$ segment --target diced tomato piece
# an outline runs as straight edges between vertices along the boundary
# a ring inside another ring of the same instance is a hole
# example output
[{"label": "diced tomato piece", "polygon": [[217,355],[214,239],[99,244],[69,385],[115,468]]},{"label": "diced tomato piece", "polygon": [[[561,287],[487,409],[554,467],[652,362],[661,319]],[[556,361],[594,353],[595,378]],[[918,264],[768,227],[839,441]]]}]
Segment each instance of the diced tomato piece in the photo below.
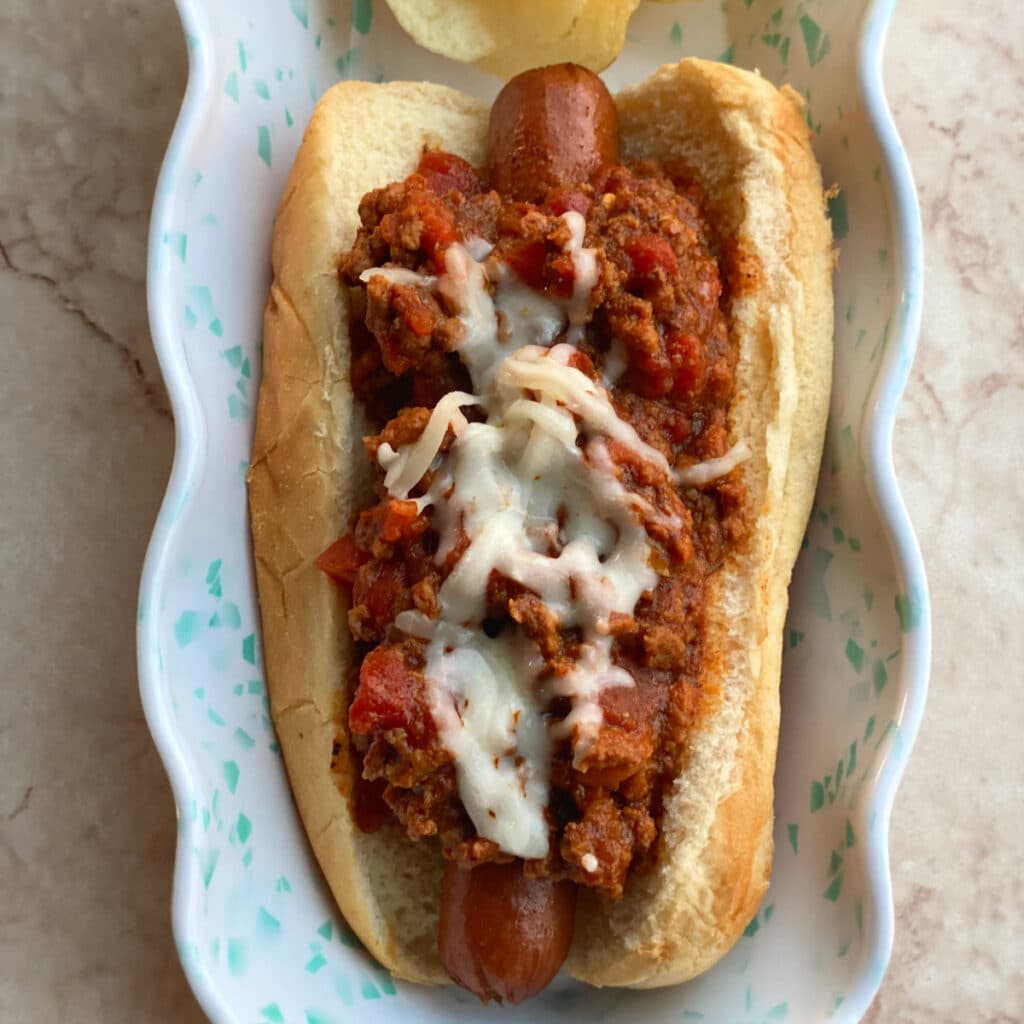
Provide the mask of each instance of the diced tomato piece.
[{"label": "diced tomato piece", "polygon": [[398,613],[408,607],[407,588],[405,584],[403,563],[392,560],[388,561],[375,560],[359,573],[354,585],[353,605],[365,605],[372,621],[379,624],[391,623]]},{"label": "diced tomato piece", "polygon": [[543,284],[543,275],[546,253],[544,242],[540,239],[531,241],[523,241],[509,247],[505,256],[506,261],[519,278],[531,288],[540,289]]},{"label": "diced tomato piece", "polygon": [[380,538],[389,543],[395,543],[410,535],[415,535],[416,531],[410,531],[410,527],[419,515],[419,510],[416,502],[412,500],[389,500],[380,528]]},{"label": "diced tomato piece", "polygon": [[426,181],[429,188],[440,196],[450,191],[457,191],[467,195],[479,194],[483,189],[482,181],[476,170],[466,161],[459,156],[440,150],[426,150],[421,157],[417,171]]},{"label": "diced tomato piece", "polygon": [[666,340],[667,353],[673,368],[674,392],[679,395],[692,395],[700,389],[704,378],[704,352],[700,340],[694,335],[680,332],[669,336]]},{"label": "diced tomato piece", "polygon": [[674,251],[666,238],[656,234],[648,233],[630,241],[625,248],[633,267],[634,276],[642,279],[652,277],[658,269],[663,270],[668,277],[678,274],[678,264]]},{"label": "diced tomato piece", "polygon": [[691,421],[688,415],[679,410],[667,409],[665,413],[665,429],[672,442],[676,444],[683,444],[691,436]]},{"label": "diced tomato piece", "polygon": [[549,207],[555,214],[560,215],[570,211],[575,211],[585,216],[589,210],[592,200],[588,195],[572,188],[561,188],[550,194],[547,201]]},{"label": "diced tomato piece", "polygon": [[423,252],[429,256],[435,269],[439,272],[443,270],[444,262],[444,250],[453,243],[459,240],[459,235],[452,212],[438,201],[422,203],[418,211],[422,227],[420,246]]},{"label": "diced tomato piece", "polygon": [[353,583],[361,566],[369,559],[369,555],[359,550],[352,535],[346,535],[335,542],[322,553],[315,561],[316,567],[337,581]]},{"label": "diced tomato piece", "polygon": [[587,376],[592,379],[596,379],[597,375],[591,358],[584,352],[577,349],[569,356],[567,361],[568,365],[578,370]]},{"label": "diced tomato piece", "polygon": [[549,262],[549,291],[553,294],[567,299],[572,295],[576,277],[575,265],[570,254],[560,253]]},{"label": "diced tomato piece", "polygon": [[405,729],[411,744],[422,744],[433,736],[433,721],[427,707],[423,676],[407,665],[401,648],[383,645],[369,652],[361,664],[359,685],[349,711],[349,725],[353,733],[363,735],[394,729]]},{"label": "diced tomato piece", "polygon": [[664,355],[660,354],[632,356],[629,368],[627,382],[636,393],[649,398],[661,398],[671,393],[674,385],[674,378],[671,364]]}]

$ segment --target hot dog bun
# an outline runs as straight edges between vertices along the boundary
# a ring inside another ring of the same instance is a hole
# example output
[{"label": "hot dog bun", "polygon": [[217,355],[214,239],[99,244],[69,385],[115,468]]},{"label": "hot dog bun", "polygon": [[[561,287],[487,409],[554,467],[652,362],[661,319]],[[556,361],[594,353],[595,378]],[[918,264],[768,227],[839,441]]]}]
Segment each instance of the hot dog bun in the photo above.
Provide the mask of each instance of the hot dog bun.
[{"label": "hot dog bun", "polygon": [[[595,985],[656,986],[683,981],[708,968],[729,949],[755,912],[768,883],[772,850],[772,787],[779,712],[778,686],[788,582],[812,501],[828,405],[832,338],[831,241],[820,179],[797,94],[730,66],[686,59],[616,97],[624,158],[684,158],[707,195],[706,212],[720,241],[731,300],[727,315],[740,352],[731,422],[733,441],[745,441],[753,453],[743,471],[756,521],[748,540],[712,579],[705,646],[711,655],[704,688],[715,696],[689,740],[689,754],[666,807],[657,869],[633,878],[622,901],[608,906],[582,891],[568,973]],[[355,828],[348,798],[352,768],[342,748],[330,769],[350,645],[341,593],[312,562],[343,531],[371,493],[360,438],[367,431],[348,385],[347,295],[337,282],[337,259],[354,241],[361,195],[412,171],[424,144],[441,146],[480,166],[486,157],[487,107],[445,87],[405,83],[378,85],[348,82],[330,89],[315,110],[282,198],[272,242],[274,281],[265,316],[264,365],[249,483],[251,517],[272,712],[301,817],[328,882],[347,920],[373,955],[400,978],[445,983],[436,948],[438,897],[443,864],[437,845],[404,841],[388,830],[370,836]]]}]

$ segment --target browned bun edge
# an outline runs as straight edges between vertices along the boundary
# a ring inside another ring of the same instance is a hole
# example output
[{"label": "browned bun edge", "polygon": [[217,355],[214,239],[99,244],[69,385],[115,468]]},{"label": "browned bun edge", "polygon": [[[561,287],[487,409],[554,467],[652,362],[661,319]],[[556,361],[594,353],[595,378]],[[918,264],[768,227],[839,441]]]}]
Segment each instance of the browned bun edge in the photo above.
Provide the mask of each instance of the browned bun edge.
[{"label": "browned bun edge", "polygon": [[[743,468],[756,518],[749,541],[713,579],[706,644],[715,654],[707,686],[719,695],[689,741],[688,758],[667,805],[658,867],[649,875],[634,877],[623,900],[607,908],[584,894],[567,970],[592,984],[651,986],[681,981],[709,967],[731,946],[756,910],[770,873],[773,769],[778,726],[778,684],[786,590],[813,494],[828,402],[832,337],[831,242],[818,172],[797,97],[751,74],[722,65],[687,59],[617,97],[625,156],[685,159],[708,196],[708,216],[726,251],[731,294],[730,325],[741,350],[731,428],[755,453]],[[418,981],[446,982],[435,944],[442,861],[436,844],[401,841],[390,830],[370,836],[355,828],[347,797],[352,771],[343,745],[329,769],[351,649],[342,597],[312,561],[343,532],[369,497],[369,468],[359,440],[366,431],[350,388],[346,296],[336,277],[338,257],[353,244],[362,194],[411,172],[425,143],[441,146],[480,166],[485,158],[487,107],[441,85],[347,83],[331,88],[313,114],[281,200],[273,238],[273,283],[265,314],[264,361],[249,482],[250,509],[271,709],[300,815],[328,883],[346,919],[373,955],[398,976]]]}]

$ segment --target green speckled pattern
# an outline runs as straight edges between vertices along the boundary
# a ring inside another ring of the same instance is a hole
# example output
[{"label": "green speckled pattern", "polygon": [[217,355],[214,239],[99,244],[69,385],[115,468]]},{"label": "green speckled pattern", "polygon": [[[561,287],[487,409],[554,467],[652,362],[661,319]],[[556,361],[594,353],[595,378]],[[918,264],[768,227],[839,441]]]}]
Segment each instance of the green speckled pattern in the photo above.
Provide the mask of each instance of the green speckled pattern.
[{"label": "green speckled pattern", "polygon": [[[395,982],[371,960],[336,911],[309,851],[294,809],[269,714],[246,518],[244,477],[260,370],[260,337],[273,209],[315,99],[338,78],[434,78],[491,98],[496,81],[416,50],[379,0],[254,0],[246,4],[181,0],[196,92],[161,179],[151,250],[151,295],[161,356],[187,443],[154,539],[138,614],[144,699],[176,788],[180,823],[174,922],[180,957],[206,1010],[217,1021],[323,1024],[357,1021],[470,1021],[500,1018],[458,990],[430,990]],[[885,818],[872,803],[881,772],[898,771],[906,752],[901,717],[911,684],[906,652],[925,643],[929,614],[922,582],[908,584],[868,486],[870,409],[880,376],[905,372],[907,310],[915,299],[900,276],[884,158],[857,89],[856,49],[865,9],[853,0],[711,0],[641,6],[630,25],[625,52],[605,76],[613,88],[637,80],[659,63],[694,54],[756,68],[776,81],[790,80],[807,100],[807,120],[833,194],[828,206],[842,257],[836,292],[835,384],[821,481],[795,576],[785,638],[783,716],[777,784],[776,859],[771,890],[734,951],[714,971],[687,987],[652,992],[594,991],[562,979],[530,1006],[499,1014],[502,1020],[777,1022],[852,1021],[863,1010],[887,963],[888,883],[885,868]]]}]

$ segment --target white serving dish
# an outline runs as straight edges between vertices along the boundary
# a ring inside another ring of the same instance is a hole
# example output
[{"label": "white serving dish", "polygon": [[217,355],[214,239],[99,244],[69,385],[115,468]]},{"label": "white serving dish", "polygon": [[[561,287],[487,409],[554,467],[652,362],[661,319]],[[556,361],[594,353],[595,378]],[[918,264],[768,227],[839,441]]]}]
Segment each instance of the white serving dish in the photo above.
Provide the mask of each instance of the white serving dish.
[{"label": "white serving dish", "polygon": [[539,1020],[770,1022],[858,1021],[877,991],[889,957],[894,927],[886,837],[892,800],[918,727],[928,681],[929,614],[923,565],[894,480],[890,450],[893,420],[915,347],[920,314],[922,261],[919,217],[906,159],[885,106],[879,63],[892,0],[738,0],[643,5],[633,19],[623,54],[605,75],[612,88],[640,79],[657,64],[690,55],[729,59],[795,85],[809,98],[808,115],[826,180],[842,187],[831,208],[841,261],[836,287],[836,357],[829,437],[815,509],[794,582],[786,635],[774,874],[769,895],[734,951],[710,973],[688,986],[651,992],[597,991],[561,979],[543,996],[515,1010],[484,1008],[461,991],[396,984],[364,954],[339,916],[311,855],[292,803],[267,710],[243,482],[259,376],[262,308],[268,282],[270,231],[277,198],[315,98],[339,77],[433,79],[492,97],[497,81],[419,50],[401,33],[380,0],[178,0],[190,51],[189,87],[158,185],[149,249],[149,304],[154,341],[175,411],[178,441],[173,473],[147,558],[138,611],[138,664],[147,717],[173,784],[179,818],[173,918],[178,948],[192,988],[215,1022],[327,1024],[344,1021]]}]

